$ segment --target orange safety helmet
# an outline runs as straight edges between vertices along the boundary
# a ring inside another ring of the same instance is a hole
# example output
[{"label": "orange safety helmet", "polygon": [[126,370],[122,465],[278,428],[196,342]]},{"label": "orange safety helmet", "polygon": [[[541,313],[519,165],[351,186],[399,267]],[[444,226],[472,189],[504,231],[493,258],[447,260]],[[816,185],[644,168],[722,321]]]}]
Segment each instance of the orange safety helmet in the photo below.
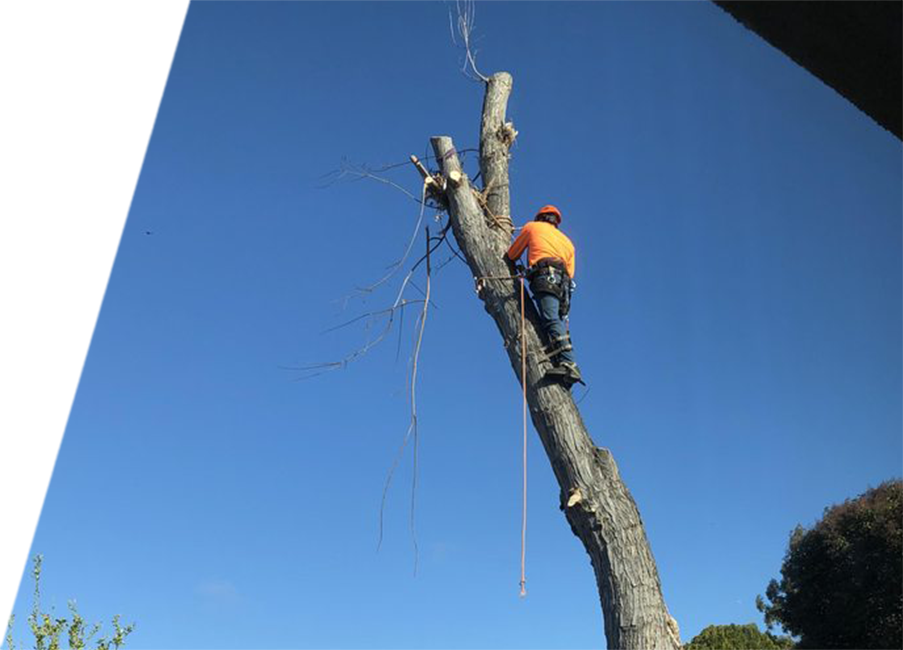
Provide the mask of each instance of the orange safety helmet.
[{"label": "orange safety helmet", "polygon": [[539,209],[535,216],[534,220],[539,219],[542,215],[547,214],[551,214],[556,216],[559,224],[561,223],[562,219],[561,213],[559,209],[553,205],[545,205]]}]

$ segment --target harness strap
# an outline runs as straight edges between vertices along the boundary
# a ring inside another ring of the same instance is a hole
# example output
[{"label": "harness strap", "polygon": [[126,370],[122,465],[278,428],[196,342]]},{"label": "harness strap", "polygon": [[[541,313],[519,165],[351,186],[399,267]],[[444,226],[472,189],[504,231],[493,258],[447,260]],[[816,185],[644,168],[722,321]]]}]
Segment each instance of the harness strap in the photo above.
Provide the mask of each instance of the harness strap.
[{"label": "harness strap", "polygon": [[551,257],[546,257],[536,261],[530,268],[528,272],[528,280],[530,273],[534,273],[546,268],[554,268],[567,275],[567,267],[562,259]]},{"label": "harness strap", "polygon": [[572,345],[568,342],[550,350],[548,348],[544,351],[547,357],[550,358],[560,353],[573,350]]}]

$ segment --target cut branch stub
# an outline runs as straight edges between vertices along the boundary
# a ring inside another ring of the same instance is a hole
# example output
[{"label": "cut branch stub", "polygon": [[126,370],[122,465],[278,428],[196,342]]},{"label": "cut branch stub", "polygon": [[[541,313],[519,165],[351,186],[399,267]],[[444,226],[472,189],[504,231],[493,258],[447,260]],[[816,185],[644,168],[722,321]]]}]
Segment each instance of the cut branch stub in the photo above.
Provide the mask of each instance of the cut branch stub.
[{"label": "cut branch stub", "polygon": [[431,174],[422,163],[417,156],[412,154],[410,160],[417,170],[422,178],[425,188],[425,196],[434,200],[439,207],[445,210],[446,204],[445,192],[446,186],[446,178],[439,173]]}]

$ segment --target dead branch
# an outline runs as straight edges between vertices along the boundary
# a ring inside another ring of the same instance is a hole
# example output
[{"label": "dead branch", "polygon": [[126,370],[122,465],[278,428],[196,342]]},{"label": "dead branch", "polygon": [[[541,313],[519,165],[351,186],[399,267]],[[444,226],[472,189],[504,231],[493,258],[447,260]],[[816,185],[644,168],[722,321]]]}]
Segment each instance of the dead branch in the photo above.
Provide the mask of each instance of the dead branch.
[{"label": "dead branch", "polygon": [[[387,337],[393,325],[396,311],[402,313],[405,306],[412,304],[423,304],[428,298],[421,300],[409,300],[403,297],[408,286],[417,287],[412,279],[415,272],[424,261],[429,266],[431,254],[446,241],[451,226],[447,223],[436,237],[430,237],[426,253],[413,263],[404,278],[391,306],[385,309],[366,313],[328,330],[326,332],[335,330],[369,318],[366,328],[367,331],[384,316],[388,316],[386,323],[375,339],[368,340],[365,345],[353,351],[341,359],[333,361],[293,367],[281,365],[281,369],[305,371],[314,373],[296,379],[296,381],[309,379],[320,375],[326,372],[345,368],[351,363],[361,358]],[[429,277],[426,291],[420,290],[426,297],[429,293]],[[439,308],[430,301],[437,310]]]},{"label": "dead branch", "polygon": [[[416,202],[420,203],[421,199],[407,189],[395,182],[381,175],[381,170],[372,170],[363,165],[356,165],[343,160],[340,168],[324,175],[325,182],[318,186],[319,189],[323,189],[343,181],[354,182],[366,179],[370,179],[394,188]],[[390,170],[394,165],[385,167]]]},{"label": "dead branch", "polygon": [[[344,296],[342,302],[344,309],[352,298],[373,293],[379,287],[389,280],[402,268],[410,253],[424,220],[424,210],[428,207],[436,211],[436,218],[446,210],[445,199],[445,179],[441,174],[429,171],[416,156],[411,155],[410,160],[416,167],[422,178],[421,197],[417,197],[397,183],[379,175],[382,172],[404,166],[406,163],[389,164],[377,169],[372,169],[364,165],[355,166],[344,160],[340,170],[333,172],[333,178],[330,184],[335,183],[346,177],[354,181],[367,178],[390,185],[416,201],[420,206],[418,217],[402,257],[389,265],[385,274],[372,284],[362,287],[355,287],[355,294]],[[478,149],[465,149],[464,151],[476,152]],[[434,159],[434,156],[429,156],[424,159]]]},{"label": "dead branch", "polygon": [[[382,495],[379,516],[379,535],[377,550],[381,547],[383,536],[383,518],[388,491],[396,469],[409,442],[413,439],[413,468],[410,510],[410,527],[415,556],[414,571],[416,575],[419,558],[415,521],[419,439],[416,391],[419,362],[429,305],[438,308],[431,300],[431,281],[433,270],[431,256],[444,242],[453,254],[439,268],[455,259],[464,260],[447,238],[452,223],[447,222],[436,237],[431,237],[427,227],[426,252],[409,267],[391,306],[382,310],[368,312],[324,331],[331,332],[365,320],[367,332],[384,318],[385,324],[376,336],[367,340],[366,344],[350,353],[340,360],[287,368],[312,373],[296,380],[308,379],[332,370],[340,369],[361,358],[386,338],[394,324],[396,313],[401,321],[396,359],[400,353],[405,307],[414,304],[422,305],[415,327],[416,335],[411,362],[410,385],[411,416],[409,426],[387,475]],[[431,207],[440,212],[446,208],[446,177],[440,173],[431,171],[413,154],[408,161],[414,164],[422,180],[421,193],[419,199],[397,183],[381,176],[381,172],[401,166],[406,163],[389,165],[377,170],[362,166],[354,166],[344,161],[341,169],[333,173],[329,185],[344,180],[360,180],[367,178],[389,185],[415,200],[420,206],[415,228],[401,258],[389,266],[386,274],[370,286],[357,288],[358,293],[371,293],[394,276],[408,259],[418,232],[423,223],[425,207]],[[422,263],[426,263],[426,285],[424,291],[414,282],[413,275]],[[409,285],[424,295],[422,300],[410,300],[404,297]],[[455,185],[460,184],[466,178],[461,174],[451,176]],[[435,156],[425,156],[424,160],[436,159]],[[461,153],[478,149],[464,149]]]},{"label": "dead branch", "polygon": [[385,338],[391,330],[396,313],[403,314],[403,310],[410,305],[421,304],[425,302],[424,300],[411,300],[403,299],[391,307],[382,310],[367,312],[338,325],[321,332],[323,334],[341,329],[363,320],[368,319],[366,331],[387,317],[386,323],[375,339],[368,340],[365,345],[353,351],[340,360],[297,366],[279,366],[280,369],[314,373],[294,379],[294,381],[306,380],[320,375],[328,371],[342,369],[365,355]]}]

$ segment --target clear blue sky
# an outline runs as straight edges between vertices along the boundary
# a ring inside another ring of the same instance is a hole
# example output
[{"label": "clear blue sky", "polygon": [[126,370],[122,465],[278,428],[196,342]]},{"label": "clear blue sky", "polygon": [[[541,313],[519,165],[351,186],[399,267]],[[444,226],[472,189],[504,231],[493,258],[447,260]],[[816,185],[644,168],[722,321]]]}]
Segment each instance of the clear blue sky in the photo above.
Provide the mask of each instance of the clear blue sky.
[{"label": "clear blue sky", "polygon": [[[62,610],[75,597],[90,620],[118,613],[139,623],[130,648],[579,648],[603,646],[601,612],[588,558],[558,509],[558,490],[538,439],[531,437],[527,599],[519,600],[520,486],[519,392],[495,329],[475,297],[467,268],[455,261],[437,273],[420,366],[418,402],[421,430],[417,526],[421,560],[416,578],[408,526],[411,456],[405,457],[388,496],[383,548],[375,553],[382,483],[407,426],[406,362],[414,318],[406,319],[398,362],[394,338],[345,370],[302,381],[284,367],[339,358],[366,341],[364,327],[322,331],[392,300],[397,283],[365,300],[342,301],[400,256],[417,217],[417,204],[384,185],[367,181],[318,187],[343,160],[380,166],[425,153],[430,135],[450,134],[460,148],[476,146],[483,89],[460,73],[461,53],[449,40],[448,3],[198,2],[190,7],[33,546],[45,556],[45,602]],[[571,318],[577,356],[590,387],[580,407],[594,440],[612,451],[642,513],[668,604],[687,641],[709,623],[762,623],[753,601],[779,569],[791,528],[815,522],[824,508],[901,473],[901,143],[829,88],[708,3],[503,3],[477,5],[477,36],[482,71],[509,70],[516,81],[508,112],[520,133],[511,165],[513,211],[521,223],[544,203],[558,204],[578,251],[578,287]],[[389,178],[417,192],[414,170],[400,166]],[[24,581],[17,604],[22,639],[31,583]]]}]

